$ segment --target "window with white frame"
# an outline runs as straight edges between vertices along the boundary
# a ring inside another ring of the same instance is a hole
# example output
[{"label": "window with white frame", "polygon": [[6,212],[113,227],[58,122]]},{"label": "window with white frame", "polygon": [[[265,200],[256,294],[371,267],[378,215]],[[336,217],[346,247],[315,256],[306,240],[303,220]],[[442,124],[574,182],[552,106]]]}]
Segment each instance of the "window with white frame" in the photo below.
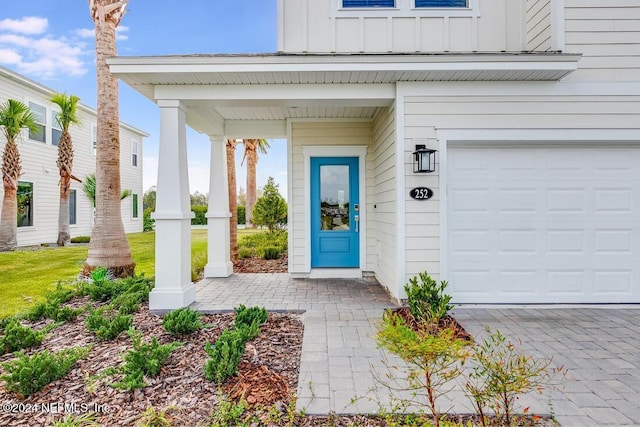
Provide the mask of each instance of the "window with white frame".
[{"label": "window with white frame", "polygon": [[57,146],[59,145],[61,137],[62,137],[62,130],[59,123],[58,122],[59,116],[60,114],[58,112],[52,111],[52,145]]},{"label": "window with white frame", "polygon": [[138,218],[139,214],[138,209],[138,194],[132,194],[132,218]]},{"label": "window with white frame", "polygon": [[36,124],[35,129],[29,131],[29,139],[35,141],[46,143],[46,136],[47,130],[46,121],[47,115],[46,111],[46,107],[33,102],[29,102],[29,107],[35,119]]},{"label": "window with white frame", "polygon": [[77,194],[75,189],[71,189],[70,191],[69,200],[69,225],[73,225],[77,224]]},{"label": "window with white frame", "polygon": [[17,226],[22,227],[33,226],[33,208],[34,204],[33,189],[33,183],[19,181],[17,191]]},{"label": "window with white frame", "polygon": [[467,0],[415,0],[415,7],[418,8],[464,8],[468,7]]},{"label": "window with white frame", "polygon": [[138,141],[132,139],[131,143],[132,161],[132,166],[137,168],[138,164]]},{"label": "window with white frame", "polygon": [[91,129],[92,131],[92,155],[95,157],[97,154],[97,125],[93,124]]},{"label": "window with white frame", "polygon": [[387,8],[391,8],[395,7],[395,0],[343,0],[342,4],[344,8],[369,8],[378,7]]}]

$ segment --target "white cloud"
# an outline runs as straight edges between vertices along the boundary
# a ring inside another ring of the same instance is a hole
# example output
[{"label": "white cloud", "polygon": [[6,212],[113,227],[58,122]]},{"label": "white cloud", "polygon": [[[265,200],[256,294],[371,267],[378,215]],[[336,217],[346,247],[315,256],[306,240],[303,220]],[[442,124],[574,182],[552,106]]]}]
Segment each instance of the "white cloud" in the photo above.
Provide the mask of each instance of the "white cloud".
[{"label": "white cloud", "polygon": [[0,63],[15,65],[22,63],[22,57],[15,50],[9,49],[0,49]]},{"label": "white cloud", "polygon": [[129,31],[129,27],[120,25],[116,29],[116,39],[119,40],[128,40],[128,38],[129,38],[127,34],[123,34]]},{"label": "white cloud", "polygon": [[76,29],[74,32],[76,35],[82,38],[94,38],[95,36],[95,30],[91,28],[84,28],[82,29]]},{"label": "white cloud", "polygon": [[5,19],[0,21],[0,30],[14,33],[31,35],[35,35],[44,33],[48,26],[48,22],[47,18],[35,17],[25,17],[17,20]]},{"label": "white cloud", "polygon": [[[38,36],[35,30],[36,24],[44,22],[46,28],[46,18],[28,17],[14,22],[32,22],[34,28],[32,33],[28,33],[18,26],[4,25],[0,34],[0,64],[14,65],[19,72],[39,77],[50,78],[60,75],[65,76],[80,76],[87,73],[88,68],[84,61],[88,58],[92,59],[92,50],[87,50],[87,43],[77,37],[70,39],[63,36],[56,37],[51,35]],[[0,24],[9,21],[4,19]]]}]

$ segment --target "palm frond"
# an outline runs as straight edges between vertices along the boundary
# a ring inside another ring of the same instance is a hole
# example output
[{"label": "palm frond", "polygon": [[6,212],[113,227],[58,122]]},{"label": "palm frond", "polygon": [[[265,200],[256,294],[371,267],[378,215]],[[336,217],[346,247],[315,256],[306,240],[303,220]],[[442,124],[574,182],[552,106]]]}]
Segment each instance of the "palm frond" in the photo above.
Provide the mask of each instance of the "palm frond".
[{"label": "palm frond", "polygon": [[0,126],[7,140],[14,141],[24,127],[32,131],[37,131],[38,129],[35,115],[31,111],[28,106],[21,102],[13,99],[8,99],[5,103],[0,106]]},{"label": "palm frond", "polygon": [[67,96],[66,94],[56,93],[51,97],[50,101],[60,106],[61,112],[56,115],[56,120],[58,124],[63,131],[67,131],[70,125],[71,124],[79,124],[79,118],[77,114],[77,106],[80,99],[79,97],[72,95]]}]

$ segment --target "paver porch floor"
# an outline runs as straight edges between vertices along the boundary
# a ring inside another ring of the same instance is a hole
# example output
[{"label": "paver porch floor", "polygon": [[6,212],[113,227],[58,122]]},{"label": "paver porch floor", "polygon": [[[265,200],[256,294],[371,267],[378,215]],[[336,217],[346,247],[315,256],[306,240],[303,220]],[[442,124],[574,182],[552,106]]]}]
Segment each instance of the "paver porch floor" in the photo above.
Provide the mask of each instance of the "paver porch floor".
[{"label": "paver porch floor", "polygon": [[[305,326],[298,389],[298,407],[310,414],[343,413],[375,413],[379,410],[378,402],[389,409],[389,391],[375,380],[386,373],[382,360],[386,357],[391,365],[402,365],[401,361],[379,350],[373,338],[384,309],[396,306],[382,286],[372,279],[301,279],[282,274],[235,274],[228,278],[205,279],[196,284],[197,298],[192,308],[204,311],[227,311],[240,304],[265,306],[268,310],[304,312],[303,319]],[[480,308],[465,306],[454,309],[454,316],[473,336],[481,335],[484,324],[499,330],[511,340],[521,339],[528,354],[554,357],[554,361],[569,368],[569,381],[562,392],[551,391],[544,396],[525,396],[521,402],[535,413],[553,413],[562,426],[613,425],[640,425],[640,307],[612,308],[581,307],[575,308]],[[440,402],[441,409],[461,413],[472,412],[471,404],[458,386]]]}]

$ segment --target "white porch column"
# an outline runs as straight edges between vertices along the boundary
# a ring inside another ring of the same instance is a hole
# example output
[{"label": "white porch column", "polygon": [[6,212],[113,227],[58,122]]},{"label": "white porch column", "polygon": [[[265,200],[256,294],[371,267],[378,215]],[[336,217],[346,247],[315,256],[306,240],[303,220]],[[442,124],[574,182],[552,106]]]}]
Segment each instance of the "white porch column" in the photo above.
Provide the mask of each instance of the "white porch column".
[{"label": "white porch column", "polygon": [[210,185],[209,192],[209,202],[207,215],[208,223],[208,262],[204,270],[205,277],[229,277],[233,272],[233,265],[230,259],[230,219],[228,188],[226,146],[226,140],[222,137],[211,137]]},{"label": "white porch column", "polygon": [[165,311],[188,306],[195,301],[195,288],[191,280],[191,230],[190,221],[193,215],[190,209],[190,201],[188,175],[186,129],[186,116],[184,104],[177,100],[159,100],[158,104],[160,108],[160,132],[157,189],[156,211],[154,215],[156,235],[155,252],[155,286],[149,297],[150,310]]}]

